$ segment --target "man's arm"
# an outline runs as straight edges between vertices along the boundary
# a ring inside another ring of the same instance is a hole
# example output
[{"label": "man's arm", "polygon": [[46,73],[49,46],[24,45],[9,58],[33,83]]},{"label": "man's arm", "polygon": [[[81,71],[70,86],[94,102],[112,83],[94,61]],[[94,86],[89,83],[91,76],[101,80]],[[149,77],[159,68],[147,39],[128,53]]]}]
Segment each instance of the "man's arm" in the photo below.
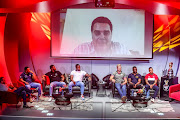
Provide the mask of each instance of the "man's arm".
[{"label": "man's arm", "polygon": [[127,77],[124,77],[124,82],[120,85],[125,85],[127,82]]},{"label": "man's arm", "polygon": [[135,84],[136,86],[141,83],[141,78],[139,78],[137,83]]},{"label": "man's arm", "polygon": [[25,84],[26,85],[30,84],[29,83],[25,81],[21,78],[19,80]]},{"label": "man's arm", "polygon": [[113,82],[114,84],[115,82],[114,75],[111,75],[109,80]]},{"label": "man's arm", "polygon": [[32,71],[30,71],[32,74],[32,79],[34,80],[38,79],[37,78],[36,74]]},{"label": "man's arm", "polygon": [[90,75],[87,73],[84,75],[87,76],[89,81],[91,81],[91,75]]},{"label": "man's arm", "polygon": [[145,79],[146,84],[150,86],[149,81],[148,83],[148,79]]},{"label": "man's arm", "polygon": [[75,84],[75,81],[73,79],[73,75],[70,76],[71,81]]},{"label": "man's arm", "polygon": [[157,81],[156,79],[152,85],[152,87],[157,84],[158,79]]},{"label": "man's arm", "polygon": [[131,78],[128,78],[128,82],[133,85],[134,83],[131,82]]}]

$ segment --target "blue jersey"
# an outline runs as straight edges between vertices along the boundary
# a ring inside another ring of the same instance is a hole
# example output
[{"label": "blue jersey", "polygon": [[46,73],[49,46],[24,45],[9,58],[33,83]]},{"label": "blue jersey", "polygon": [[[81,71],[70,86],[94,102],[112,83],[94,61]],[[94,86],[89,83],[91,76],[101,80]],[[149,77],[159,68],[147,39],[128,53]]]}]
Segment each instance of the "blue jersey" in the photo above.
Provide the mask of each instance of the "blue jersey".
[{"label": "blue jersey", "polygon": [[32,73],[28,73],[28,74],[24,72],[20,75],[20,79],[21,78],[25,81],[29,83],[32,83],[32,78],[33,74]]},{"label": "blue jersey", "polygon": [[132,74],[129,74],[128,78],[131,78],[131,82],[135,84],[138,82],[138,79],[142,79],[141,75],[139,73],[138,72],[135,76],[134,73],[130,73]]}]

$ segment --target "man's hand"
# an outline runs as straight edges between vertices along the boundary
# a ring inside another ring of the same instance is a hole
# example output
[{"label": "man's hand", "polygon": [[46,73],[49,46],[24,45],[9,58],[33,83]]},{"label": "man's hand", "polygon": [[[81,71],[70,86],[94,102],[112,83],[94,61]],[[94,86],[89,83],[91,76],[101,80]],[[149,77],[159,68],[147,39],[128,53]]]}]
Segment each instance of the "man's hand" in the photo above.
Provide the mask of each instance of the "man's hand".
[{"label": "man's hand", "polygon": [[89,75],[88,80],[89,81],[91,81],[91,77]]},{"label": "man's hand", "polygon": [[127,83],[124,82],[122,83],[121,84],[121,85],[125,85]]},{"label": "man's hand", "polygon": [[115,79],[112,79],[112,82],[115,83]]},{"label": "man's hand", "polygon": [[29,85],[29,83],[25,81],[25,83],[24,81],[25,85]]},{"label": "man's hand", "polygon": [[133,87],[134,88],[138,87],[137,86],[136,83]]},{"label": "man's hand", "polygon": [[154,88],[153,87],[153,85],[150,85],[150,89]]},{"label": "man's hand", "polygon": [[75,86],[76,82],[73,80],[72,82],[73,82]]}]

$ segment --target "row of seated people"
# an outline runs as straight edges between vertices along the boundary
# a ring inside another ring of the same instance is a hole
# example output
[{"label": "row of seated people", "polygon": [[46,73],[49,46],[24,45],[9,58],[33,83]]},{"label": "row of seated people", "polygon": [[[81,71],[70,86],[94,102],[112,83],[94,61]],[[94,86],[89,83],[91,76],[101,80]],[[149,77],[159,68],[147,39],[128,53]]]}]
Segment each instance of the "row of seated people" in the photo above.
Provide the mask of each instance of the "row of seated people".
[{"label": "row of seated people", "polygon": [[[125,74],[126,73],[122,73],[121,66],[119,63],[117,66],[117,71],[113,73],[110,77],[110,81],[112,81],[117,89],[119,94],[120,94],[122,101],[124,101],[128,98],[129,101],[130,99],[130,90],[133,88],[141,89],[144,86],[140,83],[142,83],[142,77],[137,71],[137,67],[135,66],[133,67],[133,71],[132,73],[128,75],[128,80],[127,78]],[[154,73],[153,72],[153,68],[151,67],[149,67],[149,72],[145,77],[145,84],[146,98],[149,99],[150,97],[150,89],[153,89],[155,91],[153,96],[151,100],[153,103],[159,91],[159,81],[158,76]],[[172,71],[173,62],[170,62],[167,76],[168,79],[172,79],[173,77],[173,69]],[[112,92],[116,91],[113,88],[112,87]],[[126,96],[126,92],[127,91],[127,98]],[[127,86],[127,90],[126,90],[126,86]],[[114,92],[113,95],[114,97]],[[128,86],[127,84],[128,82]]]},{"label": "row of seated people", "polygon": [[[54,65],[50,65],[50,70],[52,71],[45,73],[47,74],[43,75],[42,80],[47,82],[47,77],[49,80],[49,95],[50,97],[48,101],[52,101],[53,97],[52,98],[53,88],[56,87],[61,87],[61,92],[63,97],[64,95],[64,91],[63,91],[67,86],[65,82],[64,83],[65,76],[60,73],[62,72],[57,71],[55,66]],[[74,86],[78,86],[80,87],[81,95],[82,100],[84,100],[84,83],[82,82],[83,76],[88,76],[90,81],[90,75],[80,69],[80,65],[78,64],[76,64],[76,70],[73,70],[71,73],[71,81],[68,86],[69,93],[72,93],[72,87]],[[29,89],[32,88],[41,88],[41,84],[36,82],[33,82],[34,77],[35,79],[35,74],[31,71],[29,67],[25,67],[24,70],[24,71],[20,76],[20,81],[25,84],[25,87]],[[41,97],[42,89],[38,89],[38,95],[40,100],[42,100]]]},{"label": "row of seated people", "polygon": [[[133,73],[132,73],[128,76],[128,80],[127,82],[127,78],[124,73],[122,73],[120,64],[118,64],[117,67],[117,71],[112,74],[110,78],[110,81],[114,83],[115,83],[115,87],[116,87],[121,97],[122,101],[125,101],[126,99],[126,85],[128,81],[129,83],[127,91],[127,96],[129,100],[130,93],[130,89],[133,88],[139,88],[143,87],[139,85],[141,82],[141,76],[138,72],[137,74],[137,68],[135,67],[133,67]],[[43,81],[45,81],[47,76],[50,80],[49,93],[50,96],[49,101],[53,100],[52,99],[52,96],[53,88],[58,86],[61,87],[62,93],[62,97],[64,94],[63,90],[67,87],[66,83],[64,81],[65,78],[64,77],[61,73],[62,72],[57,71],[55,66],[53,65],[50,66],[51,71],[43,75]],[[80,65],[78,64],[76,64],[76,70],[73,70],[70,75],[71,75],[70,78],[71,81],[68,86],[69,93],[72,93],[72,87],[74,86],[78,86],[80,87],[81,97],[84,101],[84,83],[82,82],[83,76],[88,76],[90,81],[91,79],[90,75],[80,69]],[[39,99],[41,99],[42,87],[40,83],[34,82],[33,81],[34,77],[35,79],[35,74],[31,71],[29,67],[25,67],[24,70],[24,71],[20,76],[20,81],[25,84],[25,88],[28,88],[30,91],[30,88],[38,88],[38,93]],[[155,91],[155,93],[152,99],[153,102],[154,100],[154,99],[157,95],[159,88],[156,84],[158,79],[157,75],[153,73],[153,70],[151,66],[149,69],[149,71],[150,73],[146,75],[145,79],[146,81],[146,85],[147,97],[149,97],[149,89],[154,89]],[[27,104],[23,105],[26,106],[26,105]]]},{"label": "row of seated people", "polygon": [[[22,97],[23,98],[24,108],[30,108],[26,103],[26,94],[30,95],[32,92],[31,88],[36,88],[36,89],[38,92],[38,100],[43,100],[42,95],[42,86],[40,81],[34,81],[36,80],[36,76],[35,73],[32,72],[29,67],[25,67],[24,70],[24,71],[20,76],[20,80],[19,78],[18,84],[23,84],[25,85],[18,88],[13,87],[12,90],[9,90],[10,87],[7,85],[6,84],[4,78],[2,77],[0,85],[0,91],[13,91],[18,94],[17,95]],[[62,72],[56,71],[56,67],[53,65],[50,66],[51,71],[43,75],[43,79],[45,82],[45,77],[48,77],[50,80],[49,93],[50,97],[48,101],[50,101],[52,100],[52,96],[53,88],[58,86],[62,88],[61,89],[62,96],[64,96],[64,92],[63,91],[67,86],[65,82],[64,81],[64,76],[60,73]],[[81,95],[81,99],[84,100],[84,83],[82,82],[83,76],[87,76],[89,79],[87,80],[91,80],[90,75],[80,69],[80,65],[78,64],[76,64],[76,70],[72,71],[71,74],[71,81],[68,86],[69,93],[72,93],[72,87],[75,86],[79,86],[80,88]]]},{"label": "row of seated people", "polygon": [[[137,68],[135,65],[133,68],[133,72],[128,75],[128,77],[126,77],[125,73],[122,73],[121,69],[122,69],[120,64],[118,64],[117,67],[117,71],[113,73],[110,77],[110,81],[112,81],[113,82],[115,87],[112,88],[113,96],[114,98],[114,94],[115,88],[117,89],[120,96],[123,102],[127,101],[126,100],[126,99],[130,100],[130,90],[133,89],[141,89],[143,88],[142,81],[142,76],[137,72]],[[152,97],[151,101],[153,102],[157,95],[159,90],[158,83],[158,76],[154,73],[153,72],[153,68],[151,67],[149,67],[149,72],[145,77],[145,84],[146,98],[149,99],[150,97],[150,93],[149,89],[151,89],[155,90],[154,95]]]}]

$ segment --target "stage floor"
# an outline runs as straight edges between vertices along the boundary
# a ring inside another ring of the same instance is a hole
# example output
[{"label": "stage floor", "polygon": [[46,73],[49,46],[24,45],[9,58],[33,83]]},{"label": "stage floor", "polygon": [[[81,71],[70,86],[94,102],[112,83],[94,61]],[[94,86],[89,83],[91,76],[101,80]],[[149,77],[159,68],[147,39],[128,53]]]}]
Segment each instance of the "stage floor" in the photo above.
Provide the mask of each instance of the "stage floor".
[{"label": "stage floor", "polygon": [[150,103],[148,103],[148,107],[144,107],[142,108],[140,107],[136,108],[132,106],[131,101],[128,101],[124,104],[122,104],[119,95],[112,99],[111,90],[107,90],[107,96],[103,96],[103,97],[96,96],[96,89],[93,89],[92,92],[90,99],[89,97],[85,95],[85,101],[81,101],[79,98],[79,95],[72,98],[72,105],[66,106],[56,105],[55,106],[54,101],[50,102],[47,101],[48,97],[45,97],[45,101],[39,102],[28,103],[29,106],[33,106],[35,107],[29,109],[25,109],[20,106],[23,103],[19,103],[19,106],[17,110],[15,105],[10,105],[5,109],[1,112],[0,120],[7,120],[9,119],[14,120],[19,119],[17,120],[31,119],[35,120],[36,119],[97,119],[114,119],[139,119],[162,119],[173,118],[178,119],[180,118],[180,114],[179,110],[180,106],[180,102],[178,101],[169,102],[156,99],[154,104]]}]

